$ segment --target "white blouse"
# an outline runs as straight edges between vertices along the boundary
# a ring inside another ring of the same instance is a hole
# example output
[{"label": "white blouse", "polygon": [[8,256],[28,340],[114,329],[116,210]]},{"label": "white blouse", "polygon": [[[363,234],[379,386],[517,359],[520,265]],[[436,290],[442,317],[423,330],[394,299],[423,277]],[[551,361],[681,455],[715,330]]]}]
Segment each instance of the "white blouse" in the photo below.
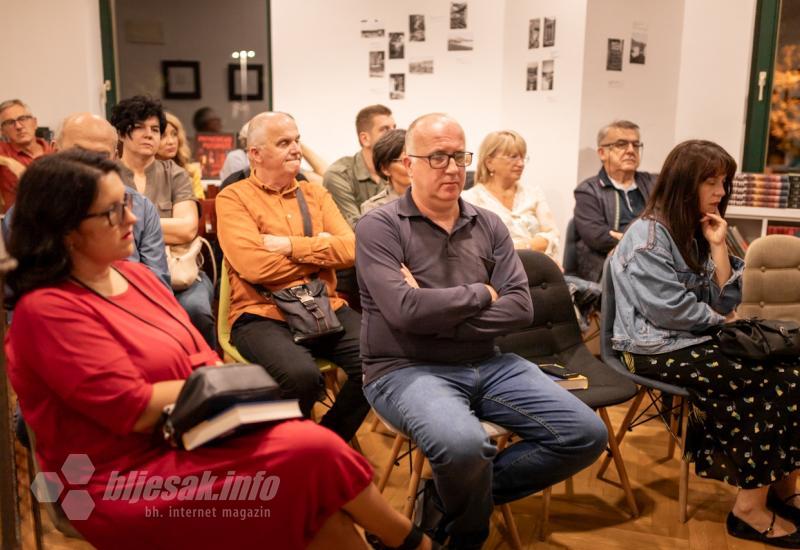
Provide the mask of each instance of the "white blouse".
[{"label": "white blouse", "polygon": [[559,235],[553,216],[541,190],[537,185],[519,182],[511,211],[482,184],[477,183],[471,188],[462,192],[461,197],[468,202],[496,213],[507,227],[516,249],[530,249],[530,241],[537,236],[544,238],[548,243],[545,253],[555,261],[559,261],[558,255]]}]

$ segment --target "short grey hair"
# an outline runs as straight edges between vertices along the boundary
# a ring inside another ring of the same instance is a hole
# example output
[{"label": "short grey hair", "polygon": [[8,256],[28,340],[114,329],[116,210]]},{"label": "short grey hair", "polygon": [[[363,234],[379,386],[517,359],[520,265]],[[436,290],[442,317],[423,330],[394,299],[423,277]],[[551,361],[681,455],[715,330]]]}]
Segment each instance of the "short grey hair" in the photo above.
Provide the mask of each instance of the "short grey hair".
[{"label": "short grey hair", "polygon": [[276,115],[284,115],[293,120],[295,119],[291,114],[279,111],[266,111],[254,116],[247,124],[248,128],[246,138],[247,148],[256,147],[262,144],[266,136],[269,120]]},{"label": "short grey hair", "polygon": [[633,122],[626,120],[615,120],[600,129],[597,135],[597,146],[599,147],[605,139],[611,129],[616,129],[635,130],[638,134],[640,131],[640,127]]},{"label": "short grey hair", "polygon": [[29,110],[29,108],[25,103],[18,99],[10,99],[0,103],[0,112],[1,112],[13,106],[18,106],[22,107],[27,110]]}]

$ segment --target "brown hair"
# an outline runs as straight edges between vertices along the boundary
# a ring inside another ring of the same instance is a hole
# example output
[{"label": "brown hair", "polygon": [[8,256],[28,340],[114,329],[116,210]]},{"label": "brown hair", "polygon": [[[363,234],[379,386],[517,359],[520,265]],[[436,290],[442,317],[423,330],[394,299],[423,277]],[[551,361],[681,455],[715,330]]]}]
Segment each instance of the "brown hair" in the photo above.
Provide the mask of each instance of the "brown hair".
[{"label": "brown hair", "polygon": [[684,260],[691,269],[698,273],[702,271],[709,253],[708,241],[703,237],[700,222],[702,215],[698,202],[698,188],[707,179],[721,175],[725,177],[724,186],[725,194],[718,207],[720,215],[724,217],[732,186],[732,182],[737,166],[736,161],[718,144],[704,140],[688,140],[677,145],[668,155],[641,217],[656,219],[667,227]]},{"label": "brown hair", "polygon": [[358,135],[362,132],[369,132],[373,124],[373,118],[380,115],[391,116],[393,112],[387,107],[380,104],[376,104],[365,107],[358,112],[355,123],[357,132]]}]

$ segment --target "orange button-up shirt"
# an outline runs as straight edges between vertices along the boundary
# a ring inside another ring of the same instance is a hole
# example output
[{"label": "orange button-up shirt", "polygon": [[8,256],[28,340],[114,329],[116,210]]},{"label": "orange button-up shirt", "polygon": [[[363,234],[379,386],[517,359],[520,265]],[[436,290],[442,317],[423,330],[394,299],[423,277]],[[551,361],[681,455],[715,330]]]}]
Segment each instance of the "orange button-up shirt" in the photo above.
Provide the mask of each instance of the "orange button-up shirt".
[{"label": "orange button-up shirt", "polygon": [[[16,197],[18,178],[12,171],[4,166],[0,166],[0,194],[3,202],[1,210],[4,212],[14,204]],[[18,161],[26,167],[30,165],[35,158],[25,151],[17,149],[15,146],[8,142],[0,141],[0,155],[6,156]],[[52,149],[46,141],[40,138],[36,138],[36,142],[42,147],[43,151],[42,155],[51,153]]]},{"label": "orange button-up shirt", "polygon": [[[314,273],[326,284],[332,307],[337,309],[347,304],[335,294],[336,280],[335,270],[353,267],[355,255],[355,235],[339,211],[330,194],[320,185],[307,182],[296,182],[282,191],[271,190],[253,174],[247,179],[227,187],[216,196],[216,205],[218,238],[227,262],[231,288],[230,322],[231,326],[242,313],[249,313],[283,321],[283,316],[274,304],[260,295],[250,283],[263,285],[273,291],[307,282]],[[292,251],[289,256],[267,251],[263,243],[262,234],[290,237]],[[304,236],[302,217],[295,191],[300,184],[312,220],[313,237]],[[323,231],[331,236],[319,236]]]}]

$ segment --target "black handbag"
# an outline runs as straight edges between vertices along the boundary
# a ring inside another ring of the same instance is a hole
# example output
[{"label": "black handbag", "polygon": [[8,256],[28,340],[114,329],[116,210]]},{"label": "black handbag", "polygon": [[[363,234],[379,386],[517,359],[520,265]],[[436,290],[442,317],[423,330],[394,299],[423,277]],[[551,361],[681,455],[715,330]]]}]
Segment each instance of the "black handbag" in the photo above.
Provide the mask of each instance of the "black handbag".
[{"label": "black handbag", "polygon": [[[324,281],[320,280],[315,273],[309,282],[272,292],[261,285],[253,285],[260,294],[274,303],[282,313],[285,321],[289,327],[294,343],[308,345],[323,339],[331,338],[342,334],[344,330],[331,306]],[[298,185],[296,194],[303,220],[304,234],[308,237],[313,235],[311,220],[307,205],[302,191]]]},{"label": "black handbag", "polygon": [[711,333],[717,340],[723,353],[735,358],[751,359],[760,361],[784,359],[788,358],[797,359],[800,355],[800,325],[794,321],[782,320],[766,320],[753,317],[749,319],[741,319],[715,327]]},{"label": "black handbag", "polygon": [[193,371],[186,380],[171,410],[167,411],[162,428],[163,438],[176,447],[183,448],[182,440],[183,434],[201,422],[210,418],[237,404],[255,402],[270,401],[280,399],[280,387],[261,365],[239,364],[201,367]]}]

